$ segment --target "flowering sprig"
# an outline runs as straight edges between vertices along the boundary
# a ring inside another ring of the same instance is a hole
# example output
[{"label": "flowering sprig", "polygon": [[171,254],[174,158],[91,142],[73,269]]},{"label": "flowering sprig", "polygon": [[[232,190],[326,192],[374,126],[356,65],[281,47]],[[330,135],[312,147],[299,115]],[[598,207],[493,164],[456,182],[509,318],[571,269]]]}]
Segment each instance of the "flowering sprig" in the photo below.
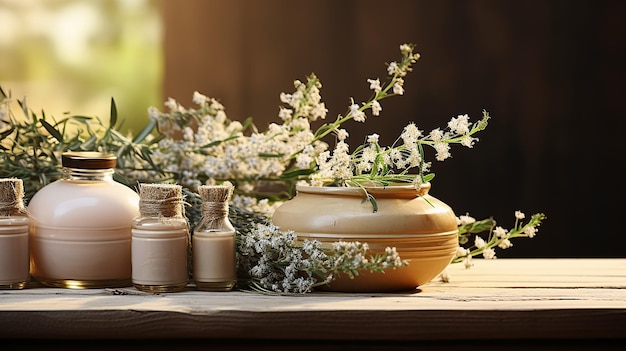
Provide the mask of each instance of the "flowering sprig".
[{"label": "flowering sprig", "polygon": [[[412,70],[412,66],[421,56],[414,52],[414,44],[404,44],[399,47],[403,56],[399,62],[392,62],[387,66],[388,81],[382,85],[380,79],[367,79],[373,94],[369,100],[357,105],[353,99],[346,115],[339,115],[334,122],[320,127],[315,134],[317,141],[332,132],[336,135],[337,143],[332,151],[324,151],[315,157],[315,170],[309,177],[312,185],[356,186],[361,188],[364,184],[385,186],[391,183],[414,182],[417,186],[432,179],[435,175],[427,173],[430,163],[425,161],[423,146],[430,145],[437,151],[436,159],[442,161],[450,157],[450,144],[458,143],[464,146],[471,148],[478,139],[473,135],[487,127],[488,113],[483,110],[483,118],[478,122],[470,124],[468,115],[464,114],[452,119],[444,130],[438,128],[425,135],[413,122],[406,126],[402,133],[390,147],[382,147],[379,143],[379,134],[370,134],[366,142],[351,153],[346,140],[349,134],[341,125],[351,119],[360,122],[365,122],[367,117],[366,111],[371,111],[372,116],[379,116],[382,110],[381,100],[396,95],[404,95],[404,77]],[[411,169],[418,169],[418,174],[410,174]]]},{"label": "flowering sprig", "polygon": [[240,229],[237,236],[238,286],[242,289],[247,289],[267,293],[307,293],[318,287],[329,283],[343,273],[353,278],[363,271],[376,272],[403,267],[409,263],[402,260],[394,248],[388,247],[385,252],[368,255],[368,243],[338,241],[333,243],[331,248],[323,247],[321,241],[305,239],[299,242],[293,231],[282,231],[262,216],[256,216],[252,213],[238,210],[234,218]]},{"label": "flowering sprig", "polygon": [[[404,182],[413,182],[417,185],[432,180],[434,174],[427,173],[430,167],[430,163],[425,161],[423,146],[428,145],[433,147],[436,151],[436,160],[442,161],[450,157],[450,144],[457,143],[470,148],[478,139],[472,136],[476,133],[485,129],[490,118],[487,112],[483,110],[483,118],[477,122],[471,124],[467,114],[452,118],[445,130],[435,129],[426,135],[412,123],[406,126],[401,134],[390,147],[382,147],[379,143],[379,134],[373,134],[369,135],[365,144],[356,149],[351,155],[347,155],[348,147],[343,141],[338,143],[332,155],[327,152],[322,154],[318,160],[319,170],[310,177],[322,184],[344,184],[354,186],[366,183],[371,183],[385,186],[391,183]],[[418,175],[408,173],[415,167],[420,171]]]},{"label": "flowering sprig", "polygon": [[[312,124],[326,118],[328,111],[321,98],[321,83],[315,74],[308,75],[306,83],[296,79],[293,93],[280,93],[280,101],[284,104],[279,110],[280,123],[270,123],[266,130],[260,132],[250,119],[243,124],[228,119],[223,106],[216,100],[194,91],[193,101],[199,108],[186,108],[171,98],[165,104],[169,111],[164,113],[152,107],[148,114],[164,135],[153,154],[154,163],[167,165],[163,171],[191,190],[207,182],[229,181],[236,185],[235,203],[267,210],[269,216],[281,201],[291,198],[297,183],[330,186],[354,186],[362,188],[376,210],[376,200],[365,191],[364,185],[388,185],[392,183],[414,183],[416,187],[432,179],[434,174],[428,173],[430,166],[425,157],[424,146],[435,148],[437,160],[442,161],[450,157],[450,144],[460,144],[470,148],[479,140],[474,135],[486,128],[489,115],[485,110],[481,120],[471,124],[467,114],[452,118],[445,129],[438,128],[426,134],[411,122],[392,145],[387,147],[380,146],[378,134],[371,134],[365,143],[352,152],[346,141],[349,134],[342,126],[346,121],[366,122],[368,114],[379,117],[383,109],[381,101],[392,96],[404,95],[404,79],[420,56],[414,49],[414,44],[400,45],[401,59],[387,64],[387,80],[366,79],[373,94],[368,100],[359,104],[352,97],[346,113],[337,115],[336,119],[313,130]],[[337,142],[333,149],[323,140],[332,133]],[[260,184],[272,184],[273,191],[265,191]],[[275,191],[277,184],[282,184],[282,191]]]},{"label": "flowering sprig", "polygon": [[[528,222],[524,223],[525,215],[522,211],[515,211],[515,222],[513,228],[507,230],[501,226],[497,226],[495,220],[491,219],[485,219],[478,222],[472,217],[467,214],[457,217],[457,221],[459,225],[459,247],[455,257],[453,263],[463,262],[467,268],[472,266],[472,257],[481,255],[486,259],[496,259],[495,248],[506,249],[513,246],[511,239],[522,237],[533,238],[536,234],[541,223],[547,217],[542,213],[537,213],[532,215]],[[486,240],[477,233],[489,232]],[[473,244],[467,247],[462,246],[471,242],[472,236],[474,237]]]}]

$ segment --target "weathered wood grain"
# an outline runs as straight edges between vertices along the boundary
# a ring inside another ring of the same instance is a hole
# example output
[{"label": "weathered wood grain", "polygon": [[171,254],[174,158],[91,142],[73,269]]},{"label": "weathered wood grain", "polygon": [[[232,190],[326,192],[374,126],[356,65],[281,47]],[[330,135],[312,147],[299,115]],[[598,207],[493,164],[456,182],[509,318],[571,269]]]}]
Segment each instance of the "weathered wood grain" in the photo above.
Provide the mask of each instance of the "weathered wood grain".
[{"label": "weathered wood grain", "polygon": [[345,340],[400,341],[469,340],[626,339],[626,259],[501,259],[492,261],[475,260],[475,266],[468,270],[459,264],[448,268],[449,282],[434,281],[415,291],[400,293],[345,293],[319,292],[295,296],[272,296],[246,292],[217,293],[198,291],[191,287],[180,293],[153,295],[142,293],[133,288],[80,290],[54,289],[31,284],[27,289],[15,291],[0,291],[0,338],[77,339],[175,339],[179,338],[227,340],[317,340],[322,341]]}]

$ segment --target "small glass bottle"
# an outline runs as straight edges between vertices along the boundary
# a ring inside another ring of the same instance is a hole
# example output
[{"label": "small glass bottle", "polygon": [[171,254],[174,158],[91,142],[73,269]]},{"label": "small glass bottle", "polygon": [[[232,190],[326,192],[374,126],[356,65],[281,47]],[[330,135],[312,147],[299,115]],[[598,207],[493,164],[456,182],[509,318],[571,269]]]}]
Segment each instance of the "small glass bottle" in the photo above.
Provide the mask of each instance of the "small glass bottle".
[{"label": "small glass bottle", "polygon": [[224,185],[203,185],[198,188],[202,203],[201,219],[195,227],[192,237],[192,253],[193,261],[192,274],[194,283],[199,290],[212,291],[229,291],[233,289],[237,281],[236,272],[235,241],[235,230],[228,217],[229,209],[228,203],[233,191],[233,185],[228,184]]},{"label": "small glass bottle", "polygon": [[29,218],[25,209],[23,199],[23,180],[16,178],[7,178],[5,179],[0,179],[0,289],[23,289],[30,280],[29,265]]},{"label": "small glass bottle", "polygon": [[132,278],[134,287],[141,291],[156,293],[182,291],[187,285],[189,278],[189,224],[185,216],[182,192],[182,186],[171,184],[139,184],[140,198],[139,207],[140,215],[132,221]]},{"label": "small glass bottle", "polygon": [[62,155],[62,178],[43,187],[34,195],[28,205],[31,224],[30,238],[31,276],[46,286],[66,288],[99,288],[132,286],[131,271],[131,229],[132,221],[138,214],[139,196],[136,191],[114,180],[113,176],[117,159],[114,154],[95,152],[67,152]]}]

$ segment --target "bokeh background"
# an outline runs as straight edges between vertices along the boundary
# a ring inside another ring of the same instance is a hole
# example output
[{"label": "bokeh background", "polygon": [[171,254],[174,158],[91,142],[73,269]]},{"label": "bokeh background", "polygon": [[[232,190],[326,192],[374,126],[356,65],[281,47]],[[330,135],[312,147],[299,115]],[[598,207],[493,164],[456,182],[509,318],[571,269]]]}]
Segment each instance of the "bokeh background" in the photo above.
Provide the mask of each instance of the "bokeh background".
[{"label": "bokeh background", "polygon": [[293,91],[293,82],[315,72],[323,84],[322,97],[329,110],[328,119],[346,111],[352,97],[359,102],[369,98],[368,78],[385,78],[385,63],[399,58],[399,44],[414,43],[422,56],[406,79],[404,96],[384,100],[382,116],[369,118],[365,124],[349,123],[350,145],[357,147],[369,133],[379,133],[383,143],[391,143],[410,120],[426,131],[444,126],[451,117],[467,113],[476,121],[486,109],[493,118],[473,149],[455,148],[451,159],[433,163],[434,179],[431,194],[449,204],[458,213],[480,218],[494,217],[505,229],[513,225],[515,209],[530,214],[543,211],[548,217],[535,238],[514,240],[512,249],[497,250],[498,257],[626,257],[623,196],[624,122],[626,43],[626,2],[618,0],[386,0],[299,1],[289,0],[246,1],[242,0],[0,0],[0,85],[16,97],[27,95],[30,106],[59,114],[67,112],[107,117],[112,96],[129,131],[136,131],[147,122],[147,106],[161,107],[169,96],[190,107],[194,90],[222,101],[231,120],[252,117],[259,128],[278,120],[279,93]]}]

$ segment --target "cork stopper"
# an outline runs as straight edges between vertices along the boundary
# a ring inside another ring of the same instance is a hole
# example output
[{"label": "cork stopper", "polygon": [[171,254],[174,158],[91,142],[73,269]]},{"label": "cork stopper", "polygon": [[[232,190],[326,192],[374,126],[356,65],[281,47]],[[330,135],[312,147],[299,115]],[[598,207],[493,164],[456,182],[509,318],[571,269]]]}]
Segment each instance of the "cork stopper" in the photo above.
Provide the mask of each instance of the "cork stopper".
[{"label": "cork stopper", "polygon": [[229,184],[225,184],[223,185],[203,185],[199,186],[199,193],[201,198],[203,202],[223,202],[228,201],[233,191],[233,186]]},{"label": "cork stopper", "polygon": [[198,190],[203,203],[202,204],[202,215],[206,218],[216,219],[223,218],[228,215],[228,202],[233,192],[234,186],[229,183],[221,185],[203,185],[199,186]]},{"label": "cork stopper", "polygon": [[166,217],[173,217],[184,216],[184,204],[181,185],[171,184],[149,184],[143,183],[139,185],[139,192],[140,198],[139,205],[139,209],[142,216],[148,216],[157,217],[161,216]]},{"label": "cork stopper", "polygon": [[0,216],[22,215],[26,214],[26,211],[23,200],[24,192],[23,183],[22,179],[16,178],[4,178],[0,180]]}]

